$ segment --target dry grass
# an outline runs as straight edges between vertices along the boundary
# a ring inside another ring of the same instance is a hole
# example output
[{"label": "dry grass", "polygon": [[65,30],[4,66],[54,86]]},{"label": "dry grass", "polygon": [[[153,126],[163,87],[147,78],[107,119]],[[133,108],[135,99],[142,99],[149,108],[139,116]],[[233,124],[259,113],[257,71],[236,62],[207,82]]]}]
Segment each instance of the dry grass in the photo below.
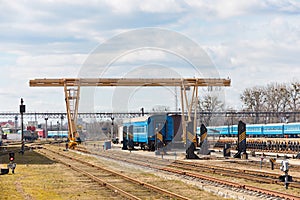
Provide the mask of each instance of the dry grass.
[{"label": "dry grass", "polygon": [[[16,153],[15,160],[17,167],[14,174],[10,173],[7,175],[0,175],[0,188],[1,194],[0,199],[11,199],[15,200],[22,199],[48,199],[46,200],[59,199],[107,199],[112,193],[87,179],[77,174],[68,168],[60,164],[53,162],[37,153],[27,151],[23,156]],[[0,158],[3,168],[7,165],[3,163],[8,161],[8,155],[2,155]]]},{"label": "dry grass", "polygon": [[[18,164],[14,174],[4,175],[0,176],[0,188],[1,194],[0,199],[16,200],[23,199],[27,200],[36,199],[54,200],[59,199],[78,199],[82,200],[107,199],[120,199],[120,196],[115,195],[108,191],[97,184],[71,170],[65,166],[52,161],[45,157],[33,151],[26,151],[24,155],[16,154],[15,161]],[[224,199],[202,190],[195,186],[190,185],[178,180],[171,180],[134,168],[129,167],[105,160],[100,160],[90,156],[84,156],[85,160],[107,166],[109,168],[115,168],[124,171],[123,173],[136,177],[143,181],[150,183],[162,188],[168,189],[174,192],[188,197],[192,199]],[[0,166],[5,167],[8,160],[8,154],[0,155]],[[67,154],[71,155],[74,153],[70,151]],[[63,147],[58,147],[62,151]]]}]

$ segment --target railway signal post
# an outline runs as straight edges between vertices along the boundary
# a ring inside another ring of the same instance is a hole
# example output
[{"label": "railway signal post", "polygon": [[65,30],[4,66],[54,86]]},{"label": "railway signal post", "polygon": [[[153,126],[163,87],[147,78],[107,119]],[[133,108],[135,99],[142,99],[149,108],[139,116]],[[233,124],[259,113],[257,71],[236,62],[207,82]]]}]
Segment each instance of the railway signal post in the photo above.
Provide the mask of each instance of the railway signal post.
[{"label": "railway signal post", "polygon": [[274,165],[276,161],[276,158],[270,158],[269,161],[270,159],[271,166],[271,170],[274,170]]},{"label": "railway signal post", "polygon": [[14,171],[16,167],[16,163],[14,162],[15,158],[15,153],[14,152],[10,152],[9,155],[9,159],[8,170],[10,168],[11,169],[13,174],[14,174]]},{"label": "railway signal post", "polygon": [[285,158],[286,159],[282,160],[280,170],[284,172],[286,174],[281,176],[280,177],[281,181],[284,182],[285,188],[286,189],[288,189],[289,183],[290,182],[292,182],[292,176],[288,175],[289,167],[289,163],[287,159]]},{"label": "railway signal post", "polygon": [[210,153],[208,148],[207,133],[207,129],[204,124],[201,124],[200,131],[200,148],[199,153],[203,155],[208,155]]},{"label": "railway signal post", "polygon": [[25,105],[23,105],[24,101],[23,102],[23,98],[21,98],[20,112],[21,116],[21,151],[20,151],[22,154],[23,156],[24,152],[24,144],[25,146],[24,141],[24,128],[23,119],[23,115],[25,112]]},{"label": "railway signal post", "polygon": [[237,143],[238,151],[234,156],[235,158],[239,158],[248,159],[248,155],[246,151],[246,124],[244,122],[240,121],[239,120],[238,127],[238,141]]}]

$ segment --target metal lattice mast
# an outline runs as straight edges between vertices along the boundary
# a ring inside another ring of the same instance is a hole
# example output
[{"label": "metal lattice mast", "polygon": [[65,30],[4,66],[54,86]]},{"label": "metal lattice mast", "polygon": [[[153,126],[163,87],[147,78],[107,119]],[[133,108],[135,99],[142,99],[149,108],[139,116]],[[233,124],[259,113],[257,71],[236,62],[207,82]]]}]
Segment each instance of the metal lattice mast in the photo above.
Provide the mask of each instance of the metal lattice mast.
[{"label": "metal lattice mast", "polygon": [[69,134],[69,138],[70,142],[75,142],[79,135],[77,131],[77,124],[78,112],[80,93],[80,84],[78,80],[74,85],[70,86],[70,84],[69,86],[67,80],[64,81],[64,86],[65,98],[67,114]]}]

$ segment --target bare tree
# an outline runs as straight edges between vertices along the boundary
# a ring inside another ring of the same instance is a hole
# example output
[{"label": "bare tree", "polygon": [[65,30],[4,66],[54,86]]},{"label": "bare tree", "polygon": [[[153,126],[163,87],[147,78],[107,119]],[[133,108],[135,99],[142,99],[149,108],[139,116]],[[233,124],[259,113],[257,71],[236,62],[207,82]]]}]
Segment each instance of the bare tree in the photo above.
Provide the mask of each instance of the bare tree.
[{"label": "bare tree", "polygon": [[199,99],[199,110],[202,111],[211,113],[207,115],[203,118],[203,121],[208,127],[211,121],[213,116],[212,113],[212,112],[223,111],[224,109],[224,103],[220,100],[219,100],[218,96],[211,94],[207,94],[203,96],[203,99]]},{"label": "bare tree", "polygon": [[281,91],[286,89],[282,89],[283,85],[279,85],[278,83],[271,83],[273,84],[269,84],[266,89],[266,99],[268,111],[278,112],[281,111],[282,103],[283,103],[282,96],[283,92]]},{"label": "bare tree", "polygon": [[[242,101],[246,107],[244,110],[249,111],[256,112],[254,123],[259,123],[259,112],[264,111],[277,113],[281,112],[285,112],[293,110],[299,110],[298,105],[300,102],[300,98],[299,90],[300,92],[300,87],[299,83],[295,82],[290,88],[287,84],[272,83],[264,87],[259,87],[249,88],[245,89],[241,97]],[[277,122],[284,121],[290,116],[282,116],[278,114],[273,118],[267,117],[264,121],[265,123],[270,122]]]},{"label": "bare tree", "polygon": [[[275,112],[275,113],[282,112],[286,112],[288,107],[286,106],[290,104],[290,93],[286,85],[287,84],[283,84],[273,83],[274,84],[269,84],[266,89],[266,99],[268,111]],[[277,114],[276,118],[271,121],[274,122],[278,122],[283,121],[281,120],[287,116],[279,116],[279,114]]]},{"label": "bare tree", "polygon": [[259,113],[260,111],[264,111],[264,104],[266,100],[265,96],[265,92],[263,88],[261,87],[254,87],[253,89],[249,88],[245,89],[243,93],[240,97],[242,101],[246,107],[244,110],[249,111],[256,112],[254,124],[259,122]]},{"label": "bare tree", "polygon": [[[299,111],[300,110],[299,105],[300,107],[300,83],[296,81],[291,83],[291,87],[289,89],[290,98],[289,109],[293,112]],[[296,116],[294,113],[293,118],[294,123],[296,120]]]}]

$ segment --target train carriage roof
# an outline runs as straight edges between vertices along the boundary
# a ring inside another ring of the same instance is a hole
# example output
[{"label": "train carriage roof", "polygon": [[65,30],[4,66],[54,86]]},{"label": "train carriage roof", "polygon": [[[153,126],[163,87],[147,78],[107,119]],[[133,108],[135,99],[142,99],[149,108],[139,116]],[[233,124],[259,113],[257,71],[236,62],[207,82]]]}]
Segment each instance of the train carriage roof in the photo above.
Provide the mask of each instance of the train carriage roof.
[{"label": "train carriage roof", "polygon": [[148,114],[147,116],[143,116],[134,118],[128,118],[123,120],[123,123],[127,123],[138,122],[142,122],[147,121],[150,116]]},{"label": "train carriage roof", "polygon": [[165,117],[166,119],[167,115],[165,114],[153,114],[151,115],[147,115],[139,117],[133,118],[131,118],[123,119],[123,124],[126,123],[141,122],[145,122],[151,117]]}]

